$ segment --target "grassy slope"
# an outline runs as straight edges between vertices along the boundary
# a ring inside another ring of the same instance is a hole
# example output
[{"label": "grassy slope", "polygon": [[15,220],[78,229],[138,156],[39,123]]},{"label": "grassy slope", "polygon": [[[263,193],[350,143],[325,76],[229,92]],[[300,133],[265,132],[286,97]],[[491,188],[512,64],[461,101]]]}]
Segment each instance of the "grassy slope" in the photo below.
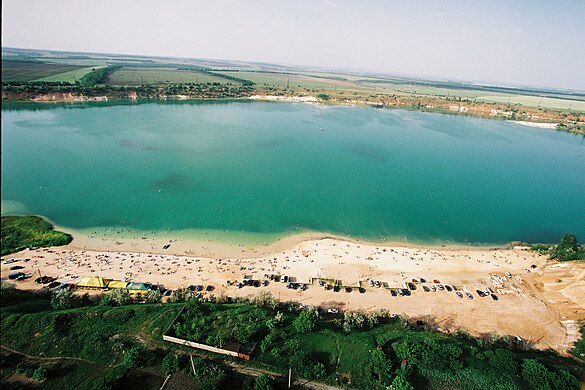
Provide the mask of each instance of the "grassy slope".
[{"label": "grassy slope", "polygon": [[68,244],[73,239],[70,235],[54,230],[52,225],[39,217],[33,216],[3,216],[1,219],[1,252],[2,256],[11,253],[16,252],[30,246],[35,247],[56,246]]},{"label": "grassy slope", "polygon": [[[85,388],[97,378],[115,370],[123,360],[124,352],[133,346],[140,344],[151,349],[190,350],[163,342],[161,338],[163,332],[181,308],[183,304],[138,304],[121,307],[107,307],[97,306],[57,311],[50,310],[47,298],[29,294],[15,302],[4,304],[0,310],[1,340],[2,345],[33,356],[54,357],[74,357],[88,360],[79,362],[61,360],[56,364],[50,364],[48,378],[43,384],[42,388]],[[427,332],[417,332],[406,329],[397,321],[390,319],[370,330],[347,334],[335,326],[331,317],[320,320],[314,332],[297,333],[290,324],[297,314],[286,312],[284,324],[279,327],[279,335],[271,345],[281,348],[283,354],[276,358],[270,353],[261,353],[258,344],[256,357],[249,362],[234,360],[239,363],[283,373],[287,371],[290,354],[286,346],[287,340],[295,339],[299,340],[299,348],[308,352],[316,359],[325,365],[326,373],[325,381],[331,384],[339,383],[341,376],[350,378],[352,386],[359,388],[375,388],[370,365],[371,351],[380,345],[392,363],[393,371],[399,367],[399,361],[393,353],[391,345],[407,336],[421,340],[436,340],[441,343],[455,344],[464,350],[463,360],[467,367],[477,370],[476,376],[488,368],[486,362],[475,358],[471,352],[473,348],[477,349],[477,343],[473,340],[451,338],[442,334]],[[562,365],[583,373],[575,363],[552,354],[531,351],[517,353],[517,357],[537,357],[550,366]],[[206,305],[209,309],[220,308],[226,312],[246,306],[240,305],[210,306]],[[428,385],[424,380],[413,377],[413,382],[419,387]],[[517,379],[511,382],[523,388],[523,382]],[[260,309],[270,316],[273,312],[267,309]],[[11,374],[8,369],[3,375]]]}]

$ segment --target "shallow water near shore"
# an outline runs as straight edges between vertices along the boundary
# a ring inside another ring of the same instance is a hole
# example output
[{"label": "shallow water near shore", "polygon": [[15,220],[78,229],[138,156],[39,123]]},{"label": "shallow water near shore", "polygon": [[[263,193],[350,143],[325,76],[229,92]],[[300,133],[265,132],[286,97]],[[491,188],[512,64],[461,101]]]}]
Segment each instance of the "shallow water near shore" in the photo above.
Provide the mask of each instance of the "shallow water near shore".
[{"label": "shallow water near shore", "polygon": [[352,107],[323,107],[300,104],[261,102],[164,102],[129,105],[95,104],[72,105],[8,104],[2,108],[2,214],[42,214],[60,226],[84,232],[129,229],[133,235],[195,231],[226,232],[218,239],[259,242],[299,232],[314,231],[379,241],[386,240],[414,243],[501,243],[511,241],[552,242],[568,231],[585,238],[585,138],[571,134],[527,127],[502,121],[415,112]]}]

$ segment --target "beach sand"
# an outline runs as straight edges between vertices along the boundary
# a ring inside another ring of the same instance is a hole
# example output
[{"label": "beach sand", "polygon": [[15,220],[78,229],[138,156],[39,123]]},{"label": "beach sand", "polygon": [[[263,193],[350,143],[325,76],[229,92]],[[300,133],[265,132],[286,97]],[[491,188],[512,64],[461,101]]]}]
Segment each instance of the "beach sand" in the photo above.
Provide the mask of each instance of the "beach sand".
[{"label": "beach sand", "polygon": [[[11,264],[1,264],[2,279],[6,279],[11,265],[25,265],[22,271],[58,277],[60,282],[75,282],[76,278],[89,275],[159,284],[170,289],[182,288],[191,285],[213,285],[215,290],[207,294],[236,297],[253,296],[262,290],[268,290],[281,301],[291,301],[328,308],[333,307],[343,310],[385,310],[435,323],[442,329],[451,331],[462,328],[476,336],[492,333],[503,335],[517,335],[543,349],[551,348],[561,352],[567,352],[579,335],[577,321],[585,317],[585,263],[557,263],[524,248],[450,247],[423,247],[350,241],[345,238],[309,233],[287,237],[270,244],[229,244],[207,240],[174,240],[167,237],[120,239],[121,235],[105,238],[98,235],[75,236],[72,245],[23,251],[3,258],[14,258],[21,261]],[[460,298],[448,291],[424,292],[421,285],[408,297],[392,297],[387,287],[403,287],[404,283],[422,277],[431,285],[434,279],[473,293],[474,299]],[[272,282],[266,287],[252,287],[236,288],[232,282],[242,281],[244,277],[262,280],[268,274],[286,275],[301,283],[313,282],[306,291],[287,289],[283,283]],[[313,278],[337,279],[345,286],[365,286],[366,293],[325,290]],[[474,291],[491,287],[500,300],[495,301],[488,297],[480,298]],[[21,288],[38,289],[32,279],[15,283]],[[369,287],[366,280],[379,280],[384,287]],[[168,249],[161,249],[165,243],[171,244]],[[512,278],[505,277],[505,272],[511,272]]]}]

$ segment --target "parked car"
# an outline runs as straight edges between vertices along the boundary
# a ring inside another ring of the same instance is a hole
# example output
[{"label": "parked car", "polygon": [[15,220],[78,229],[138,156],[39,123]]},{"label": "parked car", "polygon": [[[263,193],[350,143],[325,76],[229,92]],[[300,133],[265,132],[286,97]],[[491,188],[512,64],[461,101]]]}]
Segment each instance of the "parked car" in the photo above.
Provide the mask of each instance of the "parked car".
[{"label": "parked car", "polygon": [[439,282],[440,284],[440,281],[436,279],[434,279],[433,282],[434,283],[438,284]]},{"label": "parked car", "polygon": [[26,267],[19,265],[14,265],[16,266],[12,266],[11,265],[10,270],[16,270],[23,269]]},{"label": "parked car", "polygon": [[463,294],[461,292],[457,291],[456,294],[458,298],[463,298]]},{"label": "parked car", "polygon": [[358,293],[365,293],[366,291],[366,289],[362,287],[359,287],[358,291],[360,292]]},{"label": "parked car", "polygon": [[336,286],[335,285],[333,289],[334,291],[335,292],[339,292],[341,291],[341,287],[337,285]]},{"label": "parked car", "polygon": [[339,313],[339,310],[335,308],[329,308],[327,311],[328,313],[335,314]]},{"label": "parked car", "polygon": [[60,282],[56,281],[52,282],[48,285],[48,288],[55,288],[60,286],[61,284]]},{"label": "parked car", "polygon": [[512,278],[512,274],[509,272],[505,272],[505,274],[508,278]]},{"label": "parked car", "polygon": [[430,292],[430,291],[429,287],[425,286],[423,286],[423,291],[426,292]]},{"label": "parked car", "polygon": [[262,286],[268,286],[269,283],[268,280],[263,280],[262,282]]},{"label": "parked car", "polygon": [[373,287],[374,286],[374,282],[372,280],[368,280],[368,282],[367,282],[370,287]]},{"label": "parked car", "polygon": [[22,275],[21,275],[16,278],[17,281],[20,281],[28,279],[32,277],[32,274],[30,273],[26,273]]},{"label": "parked car", "polygon": [[379,281],[375,281],[374,285],[375,285],[376,288],[380,288],[381,285]]},{"label": "parked car", "polygon": [[19,260],[11,258],[12,259],[8,259],[4,261],[4,264],[11,264],[16,262],[19,261]]},{"label": "parked car", "polygon": [[484,297],[485,296],[484,292],[480,290],[476,290],[477,294],[481,297]]},{"label": "parked car", "polygon": [[346,293],[350,293],[354,290],[350,287],[346,287],[345,290]]},{"label": "parked car", "polygon": [[495,301],[499,300],[498,299],[498,296],[494,294],[491,294],[491,298]]},{"label": "parked car", "polygon": [[398,294],[396,290],[392,289],[390,290],[391,296],[396,297]]},{"label": "parked car", "polygon": [[205,291],[209,292],[214,290],[214,287],[211,285],[207,285]]},{"label": "parked car", "polygon": [[22,272],[15,272],[8,275],[9,280],[10,279],[16,279],[21,276],[25,274]]},{"label": "parked car", "polygon": [[52,282],[56,279],[53,277],[46,276],[42,276],[35,279],[35,283],[42,284],[47,284]]},{"label": "parked car", "polygon": [[412,290],[416,290],[416,285],[414,283],[410,282],[408,282],[407,285],[408,289]]},{"label": "parked car", "polygon": [[439,290],[444,290],[444,288],[442,284],[438,284],[437,287]]},{"label": "parked car", "polygon": [[420,280],[420,283],[426,283],[426,279],[422,278],[418,279]]},{"label": "parked car", "polygon": [[467,298],[471,300],[472,298],[473,300],[473,297],[471,293],[467,292],[465,293],[467,297]]},{"label": "parked car", "polygon": [[451,286],[450,285],[446,285],[444,286],[447,291],[451,292],[453,290]]},{"label": "parked car", "polygon": [[402,289],[403,295],[406,296],[410,296],[411,294],[410,290],[406,289]]},{"label": "parked car", "polygon": [[167,289],[161,294],[164,296],[170,296],[172,294],[172,290],[168,289]]}]

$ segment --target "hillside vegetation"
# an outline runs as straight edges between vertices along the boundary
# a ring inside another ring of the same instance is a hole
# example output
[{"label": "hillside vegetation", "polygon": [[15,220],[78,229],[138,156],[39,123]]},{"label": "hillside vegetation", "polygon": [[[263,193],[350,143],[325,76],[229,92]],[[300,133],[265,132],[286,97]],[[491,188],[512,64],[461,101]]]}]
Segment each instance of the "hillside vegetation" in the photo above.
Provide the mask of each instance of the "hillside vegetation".
[{"label": "hillside vegetation", "polygon": [[[188,375],[203,388],[253,388],[253,380],[240,373],[269,373],[276,388],[282,388],[290,366],[295,379],[302,378],[348,388],[384,389],[391,385],[398,389],[578,389],[585,370],[582,364],[552,353],[523,349],[510,338],[494,336],[476,339],[462,332],[455,335],[445,335],[428,326],[397,317],[391,318],[382,313],[375,315],[361,313],[329,314],[312,310],[300,310],[296,304],[278,304],[270,294],[261,294],[252,300],[203,302],[193,299],[183,303],[112,305],[112,300],[105,299],[98,305],[82,299],[87,306],[52,310],[48,294],[20,292],[4,284],[2,294],[13,297],[1,306],[1,342],[3,347],[2,384],[19,370],[33,376],[38,369],[43,376],[37,382],[41,388],[121,388],[140,372],[156,372],[162,368],[168,373],[179,372],[179,376]],[[251,362],[210,354],[164,342],[161,336],[185,304],[186,309],[176,328],[182,336],[213,344],[231,340],[255,344],[256,348]],[[165,376],[160,373],[141,383],[142,389],[158,389]],[[185,354],[195,354],[196,377],[190,374],[192,367]]]},{"label": "hillside vegetation", "polygon": [[2,256],[19,251],[28,247],[37,247],[58,246],[65,245],[71,242],[72,237],[65,233],[54,230],[51,224],[39,217],[35,216],[3,216],[1,219],[1,237],[0,239]]}]

